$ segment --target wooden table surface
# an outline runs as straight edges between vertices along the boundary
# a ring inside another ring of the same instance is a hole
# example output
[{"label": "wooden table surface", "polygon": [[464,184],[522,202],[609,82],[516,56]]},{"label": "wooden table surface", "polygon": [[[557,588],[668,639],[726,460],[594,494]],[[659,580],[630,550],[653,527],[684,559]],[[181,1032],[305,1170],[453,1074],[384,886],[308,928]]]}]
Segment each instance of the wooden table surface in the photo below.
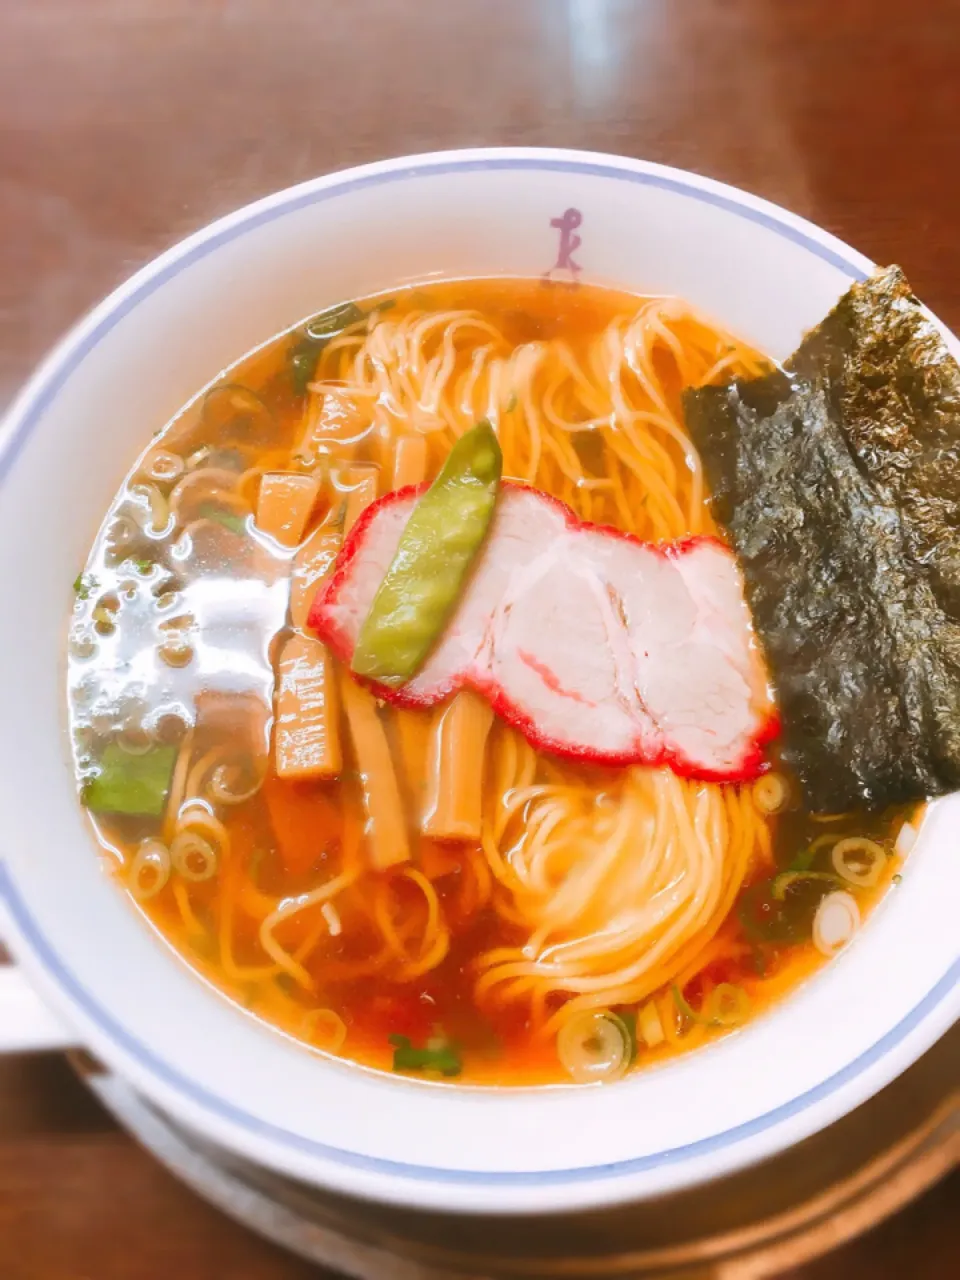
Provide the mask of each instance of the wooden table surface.
[{"label": "wooden table surface", "polygon": [[[205,222],[259,195],[323,172],[392,154],[477,144],[543,144],[619,152],[692,169],[776,200],[848,240],[877,261],[902,263],[919,294],[956,330],[960,327],[960,5],[956,0],[373,0],[4,0],[0,7],[0,404],[6,401],[40,355],[85,309],[148,258]],[[57,1057],[0,1061],[0,1277],[4,1280],[292,1280],[317,1273],[254,1238],[185,1191],[115,1127]],[[955,1176],[873,1234],[791,1274],[793,1280],[960,1276],[960,1179]]]}]

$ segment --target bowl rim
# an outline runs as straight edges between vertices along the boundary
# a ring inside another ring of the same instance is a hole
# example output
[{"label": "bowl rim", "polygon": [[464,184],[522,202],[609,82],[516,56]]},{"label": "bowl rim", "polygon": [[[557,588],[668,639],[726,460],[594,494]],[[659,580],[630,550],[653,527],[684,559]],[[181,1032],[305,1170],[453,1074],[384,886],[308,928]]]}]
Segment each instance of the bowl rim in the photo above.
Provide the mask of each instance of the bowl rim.
[{"label": "bowl rim", "polygon": [[[960,1016],[960,955],[908,1015],[837,1073],[772,1111],[697,1142],[614,1163],[529,1172],[439,1168],[384,1159],[323,1144],[265,1123],[187,1080],[123,1028],[60,960],[55,944],[41,932],[7,867],[0,857],[0,903],[9,919],[14,946],[56,1004],[63,1005],[97,1048],[147,1092],[255,1161],[320,1180],[315,1164],[337,1167],[339,1174],[324,1181],[353,1193],[404,1204],[465,1210],[513,1212],[615,1203],[637,1195],[632,1178],[656,1170],[664,1173],[659,1190],[676,1189],[734,1171],[802,1139],[865,1100],[917,1058]],[[151,261],[82,318],[46,358],[9,409],[0,430],[0,483],[4,481],[31,431],[73,371],[122,318],[184,268],[232,240],[307,205],[368,187],[451,173],[506,170],[563,172],[654,186],[714,206],[796,243],[853,279],[864,279],[874,267],[870,260],[815,225],[764,200],[714,180],[663,165],[601,153],[542,148],[479,148],[412,155],[351,168],[278,191],[213,221]],[[521,1188],[542,1193],[516,1198]],[[472,1197],[483,1188],[489,1193],[476,1202]]]}]

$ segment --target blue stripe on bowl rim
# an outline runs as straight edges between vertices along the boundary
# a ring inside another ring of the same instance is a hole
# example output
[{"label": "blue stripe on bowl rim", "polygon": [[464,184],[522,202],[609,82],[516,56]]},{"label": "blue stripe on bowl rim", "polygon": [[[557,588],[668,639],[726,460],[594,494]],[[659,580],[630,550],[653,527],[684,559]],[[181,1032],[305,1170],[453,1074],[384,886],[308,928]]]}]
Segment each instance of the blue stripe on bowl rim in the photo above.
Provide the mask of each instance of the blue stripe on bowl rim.
[{"label": "blue stripe on bowl rim", "polygon": [[[371,1156],[325,1144],[266,1122],[235,1106],[181,1074],[121,1026],[72,973],[37,924],[2,860],[0,860],[0,894],[18,931],[54,981],[102,1033],[159,1080],[200,1107],[250,1134],[341,1166],[416,1181],[498,1186],[546,1186],[621,1177],[704,1157],[755,1136],[817,1104],[873,1067],[915,1030],[960,983],[960,955],[914,1009],[862,1054],[817,1086],[759,1117],[707,1138],[640,1157],[603,1164],[554,1170],[506,1172],[432,1167]],[[800,246],[854,280],[867,278],[861,262],[822,242],[765,203],[757,209],[731,188],[703,187],[675,171],[626,167],[591,159],[496,155],[487,157],[431,160],[427,155],[407,165],[348,176],[317,189],[292,188],[289,198],[275,204],[276,197],[252,205],[248,214],[229,215],[219,229],[198,233],[198,242],[182,251],[170,250],[171,260],[154,272],[147,267],[142,282],[110,309],[59,361],[56,356],[27,390],[23,409],[15,403],[11,414],[19,420],[0,448],[0,481],[7,476],[28,436],[79,365],[116,324],[168,280],[225,243],[304,207],[365,188],[444,174],[503,170],[562,172],[652,186],[704,203],[756,224]]]}]

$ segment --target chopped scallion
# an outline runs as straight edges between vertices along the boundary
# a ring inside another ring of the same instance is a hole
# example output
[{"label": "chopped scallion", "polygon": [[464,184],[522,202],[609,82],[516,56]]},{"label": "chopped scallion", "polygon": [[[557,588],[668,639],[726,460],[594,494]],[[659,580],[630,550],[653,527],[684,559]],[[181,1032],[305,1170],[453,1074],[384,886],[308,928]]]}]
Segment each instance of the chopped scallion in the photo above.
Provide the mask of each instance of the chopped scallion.
[{"label": "chopped scallion", "polygon": [[730,983],[721,983],[714,988],[701,1010],[694,1010],[686,1000],[678,985],[674,984],[672,988],[675,1003],[682,1016],[688,1020],[705,1026],[731,1028],[739,1025],[746,1020],[750,1010],[750,1001],[748,995],[742,988]]},{"label": "chopped scallion", "polygon": [[315,342],[324,344],[339,333],[365,319],[365,314],[353,301],[330,308],[311,317],[303,326],[304,335]]},{"label": "chopped scallion", "polygon": [[305,394],[307,386],[314,376],[319,357],[327,343],[339,333],[363,320],[366,314],[352,302],[331,308],[313,317],[302,326],[300,340],[291,351],[290,362],[294,390],[299,395]]},{"label": "chopped scallion", "polygon": [[92,617],[94,622],[106,627],[113,628],[115,620],[114,612],[103,605],[99,605],[93,610]]},{"label": "chopped scallion", "polygon": [[410,1071],[435,1071],[447,1077],[459,1075],[462,1070],[462,1064],[458,1054],[453,1046],[447,1044],[437,1048],[415,1048],[407,1036],[389,1035],[389,1042],[394,1047],[393,1070],[397,1072]]},{"label": "chopped scallion", "polygon": [[244,517],[217,507],[210,503],[204,503],[199,509],[199,515],[218,524],[239,536],[245,535],[247,528],[246,521]]},{"label": "chopped scallion", "polygon": [[616,1016],[626,1029],[629,1042],[629,1063],[631,1064],[636,1060],[638,1051],[637,1028],[637,1011],[633,1009],[617,1010]]},{"label": "chopped scallion", "polygon": [[797,854],[787,869],[790,872],[804,872],[810,869],[816,857],[817,850],[813,844],[811,846]]},{"label": "chopped scallion", "polygon": [[95,591],[98,585],[98,581],[94,575],[90,574],[79,574],[73,584],[73,589],[77,597],[81,600],[87,600],[93,591]]},{"label": "chopped scallion", "polygon": [[682,1017],[692,1022],[704,1025],[711,1025],[710,1021],[692,1007],[685,998],[678,984],[673,984],[672,991],[675,1004]]},{"label": "chopped scallion", "polygon": [[793,884],[799,881],[822,881],[830,883],[835,887],[839,886],[841,882],[838,876],[832,873],[807,870],[790,870],[777,875],[772,882],[772,895],[779,901],[783,901],[787,890]]},{"label": "chopped scallion", "polygon": [[713,990],[708,998],[709,1019],[712,1025],[728,1028],[732,1028],[743,1024],[749,1015],[751,1007],[751,1001],[746,991],[738,985],[729,983],[720,983]]}]

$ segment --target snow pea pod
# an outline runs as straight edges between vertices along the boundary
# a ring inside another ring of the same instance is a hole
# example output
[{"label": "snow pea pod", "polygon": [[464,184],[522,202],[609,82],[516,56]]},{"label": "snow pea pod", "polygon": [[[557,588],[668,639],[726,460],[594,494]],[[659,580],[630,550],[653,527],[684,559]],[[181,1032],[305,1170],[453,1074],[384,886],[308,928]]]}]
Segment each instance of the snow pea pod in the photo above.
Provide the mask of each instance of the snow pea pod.
[{"label": "snow pea pod", "polygon": [[502,468],[502,452],[490,422],[481,421],[457,440],[437,478],[419,500],[408,521],[392,561],[380,585],[359,634],[352,661],[353,672],[390,686],[401,685],[415,675],[444,629],[457,604],[470,568],[482,545],[493,515]]}]

